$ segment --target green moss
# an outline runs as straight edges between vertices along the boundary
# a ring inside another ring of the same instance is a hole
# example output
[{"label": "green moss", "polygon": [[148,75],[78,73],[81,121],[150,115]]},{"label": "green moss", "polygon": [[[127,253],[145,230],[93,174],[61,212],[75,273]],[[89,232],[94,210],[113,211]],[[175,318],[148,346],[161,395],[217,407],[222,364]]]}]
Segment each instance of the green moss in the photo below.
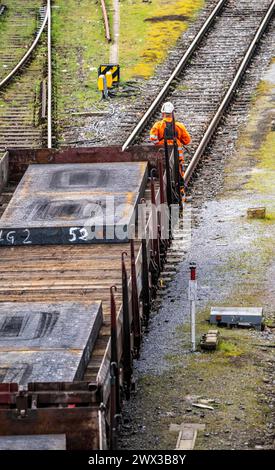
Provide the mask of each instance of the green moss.
[{"label": "green moss", "polygon": [[239,356],[244,353],[243,352],[237,345],[229,341],[220,341],[219,343],[218,350],[224,353],[224,356],[228,357],[235,356]]},{"label": "green moss", "polygon": [[270,131],[266,136],[263,143],[260,148],[255,155],[258,158],[259,162],[255,170],[252,171],[252,174],[250,179],[246,186],[248,190],[249,189],[265,194],[269,194],[273,193],[275,195],[275,154],[274,150],[275,148],[275,131]]},{"label": "green moss", "polygon": [[134,77],[149,78],[154,72],[156,66],[164,60],[169,50],[174,47],[177,40],[183,32],[187,29],[189,21],[193,20],[198,10],[204,6],[204,0],[172,0],[168,1],[160,0],[153,0],[152,2],[144,3],[138,0],[123,0],[120,4],[121,13],[120,55],[120,60],[122,67],[123,75],[123,79],[127,80]]},{"label": "green moss", "polygon": [[267,214],[265,218],[265,221],[270,222],[268,221],[273,222],[275,221],[275,212],[271,212]]},{"label": "green moss", "polygon": [[245,128],[242,131],[238,139],[236,151],[236,157],[233,157],[227,165],[225,172],[225,193],[234,189],[234,193],[238,196],[238,191],[245,189],[262,196],[262,205],[264,205],[266,197],[268,204],[267,208],[268,216],[265,222],[272,222],[274,217],[275,173],[275,134],[272,123],[273,97],[275,86],[270,81],[262,80],[257,87],[252,97],[251,107],[248,121]]},{"label": "green moss", "polygon": [[254,106],[257,102],[257,100],[262,98],[262,97],[267,95],[272,91],[273,85],[267,81],[263,80],[261,80],[259,84],[257,86],[255,91],[253,92],[251,102]]}]

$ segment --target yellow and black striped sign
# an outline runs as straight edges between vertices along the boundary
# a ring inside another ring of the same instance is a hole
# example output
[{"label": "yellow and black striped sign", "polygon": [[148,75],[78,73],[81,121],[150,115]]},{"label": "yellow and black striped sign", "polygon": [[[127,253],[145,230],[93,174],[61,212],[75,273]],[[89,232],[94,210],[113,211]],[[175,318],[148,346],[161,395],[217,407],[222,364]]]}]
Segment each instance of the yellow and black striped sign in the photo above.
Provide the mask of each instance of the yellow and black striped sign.
[{"label": "yellow and black striped sign", "polygon": [[118,83],[120,79],[120,66],[117,64],[101,64],[98,69],[98,76],[103,75],[101,74],[105,75],[108,71],[111,71],[112,74],[113,84]]}]

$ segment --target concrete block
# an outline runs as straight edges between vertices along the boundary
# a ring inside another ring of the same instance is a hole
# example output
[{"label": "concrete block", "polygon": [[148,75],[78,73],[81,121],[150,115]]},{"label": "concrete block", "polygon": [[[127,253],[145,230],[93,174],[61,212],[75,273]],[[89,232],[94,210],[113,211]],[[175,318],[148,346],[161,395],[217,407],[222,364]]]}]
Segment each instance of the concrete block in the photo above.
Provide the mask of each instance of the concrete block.
[{"label": "concrete block", "polygon": [[247,217],[249,218],[264,219],[266,216],[266,208],[264,207],[258,207],[256,208],[249,208],[247,211]]}]

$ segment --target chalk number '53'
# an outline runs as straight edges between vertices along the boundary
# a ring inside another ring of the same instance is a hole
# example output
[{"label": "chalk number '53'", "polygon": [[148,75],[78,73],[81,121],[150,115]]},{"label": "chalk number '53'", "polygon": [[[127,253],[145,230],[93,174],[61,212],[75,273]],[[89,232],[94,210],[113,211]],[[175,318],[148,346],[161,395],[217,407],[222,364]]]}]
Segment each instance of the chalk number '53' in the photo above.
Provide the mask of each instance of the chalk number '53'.
[{"label": "chalk number '53'", "polygon": [[88,232],[85,228],[71,227],[69,230],[70,236],[69,241],[72,242],[79,240],[87,241],[88,239]]}]

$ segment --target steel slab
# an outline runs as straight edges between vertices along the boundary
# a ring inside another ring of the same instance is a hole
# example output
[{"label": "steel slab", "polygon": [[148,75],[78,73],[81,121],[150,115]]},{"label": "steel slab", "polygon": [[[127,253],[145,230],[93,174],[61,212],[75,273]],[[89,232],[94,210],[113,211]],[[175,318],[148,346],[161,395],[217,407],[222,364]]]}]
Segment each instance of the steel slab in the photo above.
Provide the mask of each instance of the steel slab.
[{"label": "steel slab", "polygon": [[0,382],[17,382],[23,384],[30,382],[66,381],[81,380],[88,363],[103,320],[101,303],[78,303],[70,302],[49,304],[40,302],[32,303],[10,303],[0,303]]},{"label": "steel slab", "polygon": [[4,352],[0,352],[0,381],[3,383],[17,383],[21,385],[26,385],[31,382],[61,382],[66,381],[71,382],[75,380],[81,380],[85,371],[83,360],[83,355],[81,350],[71,350],[73,351],[64,350],[60,351],[54,350],[43,351],[25,350],[26,351]]},{"label": "steel slab", "polygon": [[71,164],[63,165],[30,165],[12,198],[0,221],[0,245],[8,246],[17,245],[46,244],[66,244],[114,242],[127,242],[129,238],[129,228],[135,223],[135,209],[139,200],[143,195],[147,181],[147,162],[121,162],[119,163]]},{"label": "steel slab", "polygon": [[66,438],[65,434],[55,434],[51,435],[34,435],[4,436],[0,437],[0,450],[66,450]]}]

